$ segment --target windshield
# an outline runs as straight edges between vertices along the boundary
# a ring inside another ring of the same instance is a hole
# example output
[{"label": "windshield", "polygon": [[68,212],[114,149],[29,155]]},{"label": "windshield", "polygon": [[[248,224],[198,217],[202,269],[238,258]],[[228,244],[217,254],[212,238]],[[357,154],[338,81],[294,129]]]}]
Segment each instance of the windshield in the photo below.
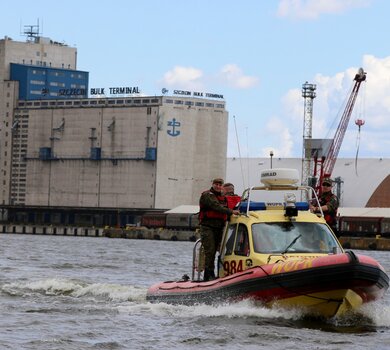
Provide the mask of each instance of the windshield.
[{"label": "windshield", "polygon": [[271,223],[258,223],[252,225],[253,244],[255,252],[262,253],[333,253],[334,247],[339,247],[339,245],[327,226],[325,224],[302,222],[273,222]]}]

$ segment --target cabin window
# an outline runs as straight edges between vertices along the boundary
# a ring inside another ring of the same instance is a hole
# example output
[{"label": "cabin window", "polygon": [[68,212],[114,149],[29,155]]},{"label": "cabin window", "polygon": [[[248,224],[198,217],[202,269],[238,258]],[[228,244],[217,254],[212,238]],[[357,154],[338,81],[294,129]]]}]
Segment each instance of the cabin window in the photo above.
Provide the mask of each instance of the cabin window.
[{"label": "cabin window", "polygon": [[249,256],[249,244],[248,231],[246,226],[242,224],[235,224],[229,226],[227,234],[225,247],[224,251],[222,255],[224,256],[228,256],[233,254],[243,256]]},{"label": "cabin window", "polygon": [[238,226],[236,242],[234,251],[236,255],[244,256],[248,256],[249,254],[249,243],[247,227],[241,224]]},{"label": "cabin window", "polygon": [[314,253],[332,253],[334,247],[338,247],[336,240],[329,230],[326,225],[314,223],[288,222],[273,222],[271,223],[260,223],[252,225],[252,231],[254,251],[260,253]]},{"label": "cabin window", "polygon": [[235,233],[237,228],[237,225],[230,225],[228,229],[226,240],[226,242],[224,252],[223,254],[224,256],[231,255],[233,251],[235,237]]}]

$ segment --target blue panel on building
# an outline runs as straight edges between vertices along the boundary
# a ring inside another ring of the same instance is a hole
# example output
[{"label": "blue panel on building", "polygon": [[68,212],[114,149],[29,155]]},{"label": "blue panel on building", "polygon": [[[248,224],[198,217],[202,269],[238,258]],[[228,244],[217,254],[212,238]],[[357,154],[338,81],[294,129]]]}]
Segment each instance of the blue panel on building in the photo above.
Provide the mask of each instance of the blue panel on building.
[{"label": "blue panel on building", "polygon": [[99,147],[93,147],[91,148],[90,159],[93,160],[100,160],[101,158],[101,148]]},{"label": "blue panel on building", "polygon": [[155,161],[157,157],[155,156],[157,156],[157,152],[156,148],[146,148],[145,155],[145,160]]},{"label": "blue panel on building", "polygon": [[41,147],[39,150],[39,159],[42,160],[50,160],[51,158],[51,148],[49,147]]},{"label": "blue panel on building", "polygon": [[11,80],[19,81],[19,100],[63,99],[88,98],[89,72],[68,69],[54,68],[42,66],[38,66],[18,64],[11,63],[10,76]]}]

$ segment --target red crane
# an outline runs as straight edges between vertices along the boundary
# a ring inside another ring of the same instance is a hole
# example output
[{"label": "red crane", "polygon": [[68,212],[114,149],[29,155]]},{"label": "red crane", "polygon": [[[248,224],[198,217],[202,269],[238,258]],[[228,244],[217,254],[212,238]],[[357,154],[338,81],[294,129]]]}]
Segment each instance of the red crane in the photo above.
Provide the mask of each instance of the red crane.
[{"label": "red crane", "polygon": [[328,151],[326,155],[319,160],[317,156],[314,157],[314,178],[319,180],[316,187],[317,193],[321,194],[321,185],[324,178],[330,178],[332,174],[339,151],[344,138],[345,134],[353,109],[359,90],[361,84],[366,78],[366,74],[362,68],[360,68],[354,79],[355,82],[351,93],[348,100],[334,137],[332,141]]}]

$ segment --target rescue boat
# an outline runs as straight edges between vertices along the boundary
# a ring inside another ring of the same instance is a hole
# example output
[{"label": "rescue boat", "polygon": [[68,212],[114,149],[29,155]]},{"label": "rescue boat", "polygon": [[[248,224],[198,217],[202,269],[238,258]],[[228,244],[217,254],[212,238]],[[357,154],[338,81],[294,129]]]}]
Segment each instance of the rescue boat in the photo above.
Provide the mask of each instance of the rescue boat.
[{"label": "rescue boat", "polygon": [[[218,258],[218,278],[211,281],[203,282],[204,259],[200,239],[196,242],[193,250],[192,279],[187,274],[180,280],[157,283],[148,289],[146,297],[148,301],[174,304],[221,303],[250,299],[270,307],[275,306],[300,309],[307,314],[331,318],[359,308],[362,304],[380,299],[389,287],[389,278],[381,264],[371,257],[344,250],[325,220],[322,212],[315,214],[310,211],[309,202],[316,201],[315,206],[320,207],[316,193],[311,187],[298,185],[299,179],[297,169],[270,169],[262,172],[261,177],[262,185],[249,188],[244,191],[239,207],[241,215],[232,216],[225,229]],[[261,199],[266,198],[267,202],[255,200],[259,194]]]}]

